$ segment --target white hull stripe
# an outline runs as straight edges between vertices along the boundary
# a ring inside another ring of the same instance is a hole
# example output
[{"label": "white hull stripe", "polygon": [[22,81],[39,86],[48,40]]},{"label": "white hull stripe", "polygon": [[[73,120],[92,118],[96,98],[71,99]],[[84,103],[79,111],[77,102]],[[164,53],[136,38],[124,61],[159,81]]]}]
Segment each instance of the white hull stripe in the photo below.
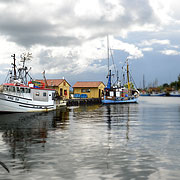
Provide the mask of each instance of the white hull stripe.
[{"label": "white hull stripe", "polygon": [[3,95],[10,96],[16,98],[27,100],[32,101],[32,99],[21,97],[12,95],[6,94],[1,94]]},{"label": "white hull stripe", "polygon": [[36,106],[41,107],[43,106],[48,107],[49,106],[49,107],[53,106],[54,108],[54,105],[40,105],[31,104],[20,102],[18,102],[6,99],[0,98],[0,100],[9,101],[10,102],[19,104],[23,105],[34,106],[32,107]]}]

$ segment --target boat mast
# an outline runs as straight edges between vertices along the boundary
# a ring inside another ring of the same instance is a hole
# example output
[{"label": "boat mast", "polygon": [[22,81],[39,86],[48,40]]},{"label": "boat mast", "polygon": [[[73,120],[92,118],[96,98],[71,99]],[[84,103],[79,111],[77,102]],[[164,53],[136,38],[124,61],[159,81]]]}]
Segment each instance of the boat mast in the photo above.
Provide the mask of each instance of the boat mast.
[{"label": "boat mast", "polygon": [[107,51],[108,63],[108,76],[109,74],[109,36],[107,34]]},{"label": "boat mast", "polygon": [[107,35],[107,50],[108,64],[108,72],[107,79],[108,77],[107,89],[110,89],[111,87],[111,71],[109,67],[109,38]]},{"label": "boat mast", "polygon": [[14,75],[14,79],[16,79],[16,64],[15,60],[16,62],[15,54],[11,55],[12,58],[13,56],[14,63],[11,65],[13,65]]},{"label": "boat mast", "polygon": [[130,89],[129,76],[129,69],[128,58],[127,60],[127,74],[128,86],[128,92]]},{"label": "boat mast", "polygon": [[143,73],[143,90],[145,90],[145,77]]}]

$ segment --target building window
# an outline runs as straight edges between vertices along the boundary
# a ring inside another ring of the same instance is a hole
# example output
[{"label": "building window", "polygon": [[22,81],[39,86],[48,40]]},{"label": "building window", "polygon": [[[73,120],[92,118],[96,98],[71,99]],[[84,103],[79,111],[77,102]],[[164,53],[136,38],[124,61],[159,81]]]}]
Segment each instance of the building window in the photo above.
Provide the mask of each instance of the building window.
[{"label": "building window", "polygon": [[67,90],[64,90],[64,95],[67,96]]},{"label": "building window", "polygon": [[90,89],[86,89],[86,92],[90,92]]},{"label": "building window", "polygon": [[43,97],[46,97],[47,93],[46,95],[46,92],[43,92]]},{"label": "building window", "polygon": [[86,89],[81,89],[81,92],[84,93],[86,92]]},{"label": "building window", "polygon": [[64,95],[61,93],[63,92],[61,87],[60,89],[60,96]]}]

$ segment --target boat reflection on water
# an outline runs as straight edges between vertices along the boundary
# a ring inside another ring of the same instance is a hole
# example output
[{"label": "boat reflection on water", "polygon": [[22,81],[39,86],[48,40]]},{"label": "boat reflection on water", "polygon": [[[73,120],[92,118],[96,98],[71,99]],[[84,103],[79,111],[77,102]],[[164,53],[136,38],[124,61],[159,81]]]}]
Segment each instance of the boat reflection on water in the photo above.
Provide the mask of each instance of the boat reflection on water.
[{"label": "boat reflection on water", "polygon": [[[60,129],[64,130],[68,128],[69,124],[69,110],[65,107],[63,108],[61,108],[53,112],[52,121],[52,127],[57,129],[61,128]],[[50,113],[52,113],[51,111]]]},{"label": "boat reflection on water", "polygon": [[[24,162],[25,162],[26,157],[33,153],[33,151],[40,152],[44,149],[48,139],[48,133],[54,131],[58,128],[63,129],[65,129],[68,124],[69,116],[68,111],[64,110],[59,110],[57,111],[48,112],[34,113],[22,113],[4,114],[0,114],[0,139],[1,143],[5,143],[9,146],[7,146],[8,151],[7,151],[11,158],[15,159],[17,158],[21,161],[23,161],[24,166],[25,166]],[[23,168],[28,169],[27,166]]]},{"label": "boat reflection on water", "polygon": [[128,141],[129,139],[129,134],[130,120],[132,117],[132,113],[129,113],[133,111],[134,112],[133,116],[137,116],[135,115],[139,112],[138,111],[137,107],[138,106],[130,104],[132,105],[125,104],[127,105],[107,105],[105,106],[107,110],[106,111],[107,113],[106,118],[107,116],[107,121],[108,129],[111,130],[112,126],[115,128],[121,128],[121,130],[125,131],[126,135],[125,137]]}]

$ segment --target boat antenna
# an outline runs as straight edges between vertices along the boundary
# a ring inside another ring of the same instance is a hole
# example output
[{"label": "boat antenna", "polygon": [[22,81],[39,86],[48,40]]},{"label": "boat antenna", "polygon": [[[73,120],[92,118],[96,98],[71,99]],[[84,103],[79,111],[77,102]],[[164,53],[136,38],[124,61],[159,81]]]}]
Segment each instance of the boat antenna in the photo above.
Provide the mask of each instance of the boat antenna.
[{"label": "boat antenna", "polygon": [[13,67],[14,75],[14,79],[16,79],[16,61],[15,54],[11,55],[12,59],[13,57],[14,63],[12,63]]},{"label": "boat antenna", "polygon": [[45,75],[45,69],[42,74],[43,74],[44,82],[45,82],[45,86],[47,89],[48,85]]},{"label": "boat antenna", "polygon": [[30,61],[32,57],[32,53],[28,53],[30,52],[26,53],[22,53],[20,56],[21,60],[19,61],[23,63],[22,68],[20,68],[18,69],[19,73],[19,79],[21,79],[21,81],[25,83],[26,85],[27,83],[27,75],[29,75],[30,79],[32,79],[29,74],[28,74],[31,69],[30,67],[28,71],[28,69],[25,65],[26,61]]},{"label": "boat antenna", "polygon": [[127,64],[127,74],[128,86],[128,92],[130,89],[129,76],[129,68],[128,59],[126,60]]}]

